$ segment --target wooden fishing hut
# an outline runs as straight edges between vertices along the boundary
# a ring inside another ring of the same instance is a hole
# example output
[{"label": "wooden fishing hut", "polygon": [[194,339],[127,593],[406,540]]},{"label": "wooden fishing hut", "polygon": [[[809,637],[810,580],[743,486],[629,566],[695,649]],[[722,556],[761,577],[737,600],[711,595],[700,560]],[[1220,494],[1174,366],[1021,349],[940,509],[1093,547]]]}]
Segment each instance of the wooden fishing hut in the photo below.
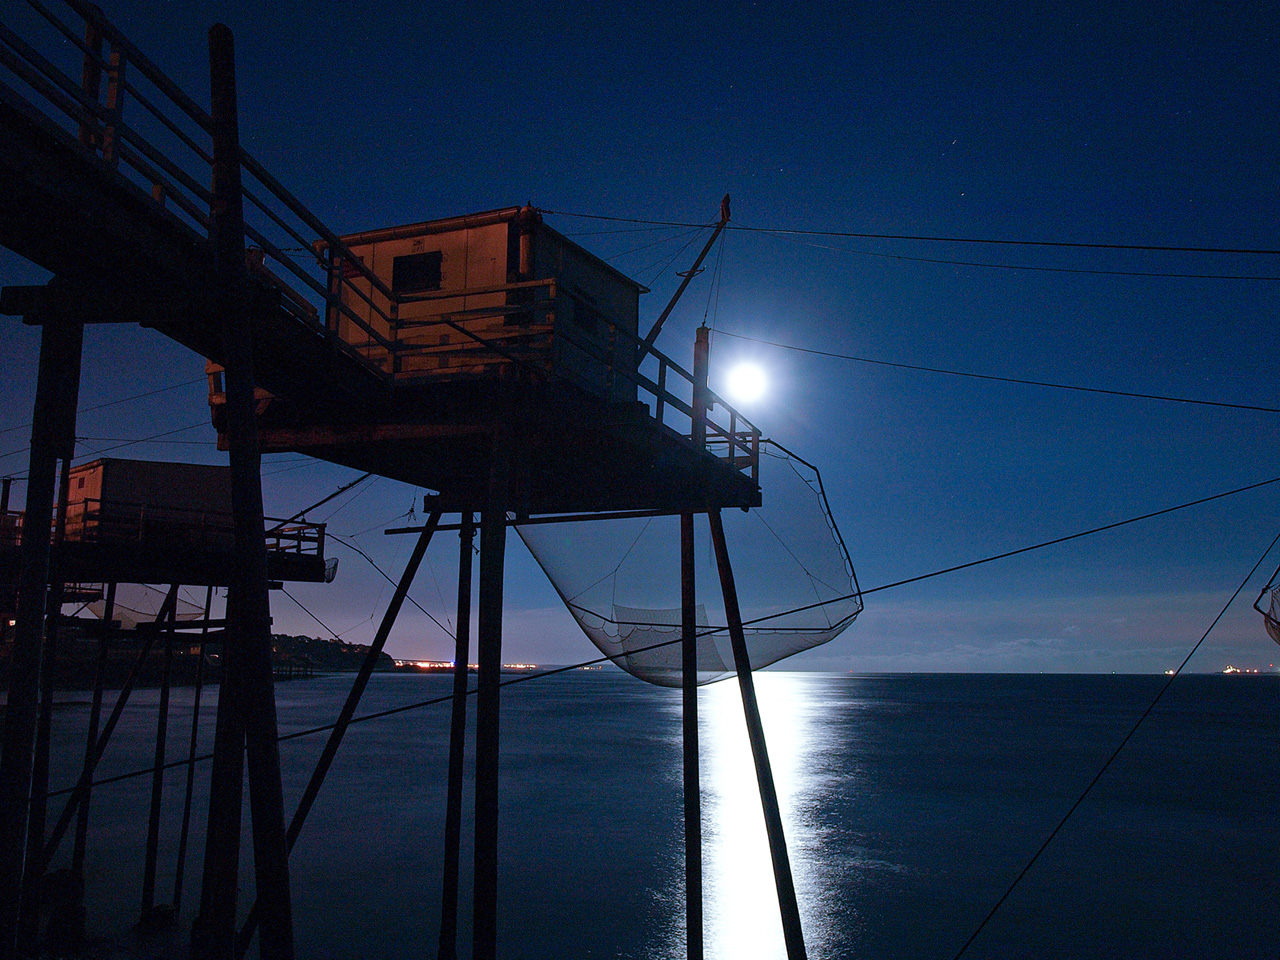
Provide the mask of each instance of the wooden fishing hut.
[{"label": "wooden fishing hut", "polygon": [[[230,470],[228,466],[104,458],[70,468],[63,569],[69,582],[177,583],[204,586],[225,586],[230,582],[234,553],[234,525]],[[325,557],[325,525],[267,518],[266,523],[268,577],[275,582],[330,582],[335,575],[336,561]]]},{"label": "wooden fishing hut", "polygon": [[[62,515],[49,533],[56,544],[58,571],[67,587],[120,583],[225,586],[231,581],[234,558],[234,530],[230,470],[227,466],[103,458],[69,468],[65,481],[66,505],[55,508]],[[267,519],[266,541],[269,578],[274,582],[332,582],[336,572],[336,560],[325,556],[325,524]],[[14,597],[19,576],[24,528],[23,511],[0,510],[0,597]],[[13,618],[13,606],[3,606],[0,615]]]},{"label": "wooden fishing hut", "polygon": [[[760,433],[731,410],[725,427],[712,426],[710,451],[691,442],[693,375],[655,351],[650,376],[639,365],[649,349],[638,335],[639,297],[648,290],[550,227],[533,208],[510,208],[346,235],[339,246],[320,241],[315,247],[327,265],[332,296],[324,324],[330,335],[379,371],[391,388],[376,402],[345,411],[258,391],[258,439],[264,452],[295,451],[436,490],[443,510],[476,509],[489,497],[493,471],[505,474],[503,499],[507,509],[521,516],[572,511],[679,510],[693,502],[749,507],[761,502],[753,464]],[[225,447],[224,396],[220,366],[210,363],[210,404]]]}]

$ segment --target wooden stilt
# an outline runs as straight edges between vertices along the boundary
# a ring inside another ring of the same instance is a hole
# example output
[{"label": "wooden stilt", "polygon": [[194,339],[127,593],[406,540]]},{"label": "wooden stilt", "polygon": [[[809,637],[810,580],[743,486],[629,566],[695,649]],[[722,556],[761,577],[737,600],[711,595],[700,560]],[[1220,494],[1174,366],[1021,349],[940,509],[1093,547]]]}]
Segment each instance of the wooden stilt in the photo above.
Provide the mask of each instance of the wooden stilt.
[{"label": "wooden stilt", "polygon": [[[210,208],[210,240],[220,287],[227,400],[227,438],[232,476],[232,508],[236,530],[236,566],[228,604],[228,627],[223,659],[230,675],[223,678],[223,695],[234,689],[233,700],[218,707],[236,707],[242,744],[233,736],[223,743],[225,783],[213,788],[228,795],[228,803],[218,805],[218,818],[228,820],[238,812],[238,763],[233,763],[228,753],[245,749],[253,833],[253,865],[261,916],[261,953],[265,960],[293,960],[293,908],[289,888],[289,860],[284,838],[284,799],[280,781],[280,754],[275,713],[275,689],[271,669],[271,613],[266,574],[265,524],[262,518],[261,458],[257,441],[256,400],[253,394],[253,337],[244,254],[244,224],[236,96],[236,55],[231,31],[220,23],[209,30],[210,107],[214,178]],[[211,900],[210,926],[200,932],[211,936],[211,955],[226,957],[236,944],[236,899],[238,830],[227,822],[215,832],[211,826],[205,854],[221,862]],[[210,798],[210,820],[214,819],[214,799]]]},{"label": "wooden stilt", "polygon": [[[232,947],[236,917],[236,899],[243,796],[244,736],[242,709],[237,700],[236,659],[228,654],[232,645],[229,633],[224,636],[215,724],[214,741],[199,914],[192,925],[192,951],[194,960],[226,960]],[[236,599],[229,591],[226,602],[226,619],[231,622]]]},{"label": "wooden stilt", "polygon": [[682,660],[682,708],[685,858],[686,938],[688,960],[702,960],[704,950],[703,935],[702,846],[698,723],[696,589],[693,514],[681,514]]},{"label": "wooden stilt", "polygon": [[445,832],[441,919],[437,960],[457,960],[457,925],[465,737],[466,722],[474,528],[473,514],[465,510],[460,517],[460,551],[453,679]]},{"label": "wooden stilt", "polygon": [[778,896],[788,960],[804,960],[806,953],[781,816],[756,697],[751,666],[747,649],[733,574],[729,559],[719,508],[711,508],[709,514],[712,540],[722,588],[736,671],[742,696],[749,738],[755,765]]},{"label": "wooden stilt", "polygon": [[214,587],[208,586],[203,615],[204,623],[199,644],[194,685],[192,718],[190,729],[185,791],[181,826],[175,868],[174,890],[172,905],[175,918],[180,914],[185,876],[185,866],[194,790],[195,766],[198,744],[200,712],[205,666],[205,638],[208,633]]},{"label": "wooden stilt", "polygon": [[[10,664],[8,696],[0,752],[0,960],[13,956],[17,946],[18,918],[28,834],[28,819],[38,717],[46,595],[49,571],[50,541],[46,535],[28,535],[22,539],[18,602]],[[51,529],[57,459],[74,454],[74,430],[84,326],[73,322],[56,321],[43,326],[29,461],[24,529],[32,534]]]},{"label": "wooden stilt", "polygon": [[56,680],[59,621],[65,588],[61,571],[60,556],[65,535],[70,485],[70,458],[63,458],[61,467],[54,536],[50,557],[48,593],[46,597],[45,636],[41,675],[41,696],[33,767],[23,895],[19,926],[19,945],[31,952],[38,947],[39,932],[38,921],[41,908],[41,889],[48,862],[43,853],[47,816],[53,701]]},{"label": "wooden stilt", "polygon": [[[131,693],[153,647],[158,633],[150,631],[144,639],[114,706],[92,753],[92,763],[86,765],[59,818],[46,843],[44,857],[46,863],[51,862],[73,818],[89,793],[92,777],[129,700]],[[157,616],[157,623],[162,622],[168,615],[169,608],[166,602]]]},{"label": "wooden stilt", "polygon": [[163,788],[173,651],[173,638],[179,584],[172,584],[166,602],[169,609],[169,618],[164,629],[164,651],[156,732],[142,893],[142,904],[138,926],[142,931],[156,926],[158,918],[155,912],[155,894],[159,844],[160,820],[163,797]]},{"label": "wooden stilt", "polygon": [[503,585],[506,528],[506,444],[495,441],[488,497],[482,513],[478,617],[475,827],[473,913],[473,960],[497,960],[497,905],[499,782],[499,707],[502,633]]},{"label": "wooden stilt", "polygon": [[227,428],[235,534],[235,579],[229,590],[228,619],[219,719],[228,710],[227,736],[215,742],[215,755],[221,745],[223,763],[219,769],[216,755],[206,852],[206,884],[213,884],[203,897],[200,928],[192,943],[198,954],[226,958],[235,948],[241,766],[230,756],[243,748],[248,772],[256,886],[261,916],[261,954],[264,960],[292,960],[294,953],[291,902],[270,643],[270,617],[253,369],[253,327],[250,319],[245,258],[233,38],[229,29],[219,23],[209,31],[213,168],[210,239],[221,292]]},{"label": "wooden stilt", "polygon": [[[96,750],[101,716],[105,675],[110,648],[110,636],[115,607],[116,583],[109,583],[107,587],[104,603],[103,632],[99,639],[95,669],[95,678],[86,741],[84,769],[91,771],[94,763],[93,757]],[[73,847],[72,870],[82,880],[86,853],[91,794],[91,787],[86,786],[77,814],[77,824]]]},{"label": "wooden stilt", "polygon": [[[423,529],[354,681],[286,831],[286,849],[291,852],[320,790],[370,679],[379,662],[385,645],[438,524],[440,511],[432,513]],[[261,917],[259,903],[254,902],[236,941],[236,958],[244,957]]]}]

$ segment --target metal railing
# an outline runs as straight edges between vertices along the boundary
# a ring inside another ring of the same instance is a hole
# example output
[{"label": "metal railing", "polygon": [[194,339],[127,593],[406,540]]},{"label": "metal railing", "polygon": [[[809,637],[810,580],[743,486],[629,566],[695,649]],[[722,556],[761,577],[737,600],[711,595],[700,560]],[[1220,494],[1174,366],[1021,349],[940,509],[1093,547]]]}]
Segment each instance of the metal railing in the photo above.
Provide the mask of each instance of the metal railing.
[{"label": "metal railing", "polygon": [[[467,322],[483,316],[511,316],[522,312],[547,313],[554,311],[559,297],[573,295],[558,288],[553,277],[529,282],[442,291],[399,297],[396,303],[415,303],[436,300],[453,300],[545,286],[547,297],[534,303],[502,305],[450,314],[398,321],[398,329],[420,332],[439,328],[459,333],[478,350],[529,369],[535,375],[545,375],[548,364],[521,351],[519,341],[549,336],[557,338],[593,362],[602,382],[588,384],[606,397],[619,397],[618,381],[630,383],[654,419],[686,439],[693,440],[694,402],[694,375],[678,363],[650,347],[645,350],[640,366],[636,362],[645,341],[628,329],[598,314],[602,335],[593,336],[570,322],[513,324],[498,336],[485,337],[465,327]],[[753,481],[758,479],[761,432],[752,422],[712,391],[707,390],[706,448],[719,458],[731,462],[736,469],[749,470]],[[402,341],[396,344],[401,356],[435,353],[460,353],[468,349],[462,344],[426,344]],[[563,378],[571,375],[572,366],[561,366],[555,373]]]},{"label": "metal railing", "polygon": [[14,511],[6,510],[0,514],[0,545],[7,546],[14,546],[20,544],[22,535],[24,513],[20,511]]},{"label": "metal railing", "polygon": [[[200,547],[229,549],[234,539],[234,520],[231,514],[225,511],[192,509],[152,504],[86,498],[68,504],[65,538],[69,541],[118,544],[180,544]],[[278,518],[265,518],[267,525],[266,542],[268,551],[320,557],[324,557],[325,525],[302,522],[286,523]]]},{"label": "metal railing", "polygon": [[[0,99],[50,130],[97,166],[127,182],[152,204],[157,216],[169,218],[199,240],[208,238],[212,149],[210,115],[107,20],[95,6],[83,0],[26,0],[24,34],[0,22]],[[557,294],[555,279],[408,296],[395,293],[354,252],[242,147],[240,154],[247,243],[250,275],[281,291],[281,306],[302,326],[388,383],[394,382],[402,359],[422,352],[422,345],[398,334],[423,326],[398,320],[399,307],[427,300],[504,293],[545,285],[553,310]],[[643,346],[636,334],[601,316],[605,335],[593,339],[567,323],[557,324],[554,335],[599,364],[607,398],[621,381],[633,384],[655,420],[689,440],[696,435],[692,374],[666,356]],[[758,479],[759,430],[720,398],[709,393],[706,449]],[[464,320],[444,314],[436,321],[484,350],[545,377],[548,366],[501,337],[487,337],[467,329]],[[339,317],[355,325],[364,344],[354,344],[338,334]]]},{"label": "metal railing", "polygon": [[265,518],[267,523],[266,541],[267,551],[323,557],[324,553],[326,525],[300,522],[286,524],[275,518]]},{"label": "metal railing", "polygon": [[[95,6],[82,0],[25,0],[29,9],[23,35],[0,22],[0,67],[8,70],[0,84],[0,96],[11,106],[55,126],[65,142],[149,196],[158,215],[170,217],[199,240],[208,237],[212,149],[210,115],[122,34]],[[335,235],[248,152],[241,150],[246,243],[258,247],[288,278],[292,293],[283,303],[298,320],[329,341],[333,349],[358,358],[359,354],[318,319],[327,313],[343,314],[386,347],[392,344],[343,302],[342,289],[364,296],[348,278],[333,282],[334,271],[312,248],[314,237],[321,236],[334,256],[349,264],[349,270],[389,297],[390,291]]]}]

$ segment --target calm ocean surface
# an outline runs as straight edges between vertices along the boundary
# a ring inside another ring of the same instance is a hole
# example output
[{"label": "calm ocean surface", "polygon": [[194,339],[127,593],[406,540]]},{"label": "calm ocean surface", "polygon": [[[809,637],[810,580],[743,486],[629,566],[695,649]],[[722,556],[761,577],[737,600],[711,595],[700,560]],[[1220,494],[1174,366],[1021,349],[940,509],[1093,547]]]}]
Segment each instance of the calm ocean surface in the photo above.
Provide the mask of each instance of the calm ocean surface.
[{"label": "calm ocean surface", "polygon": [[[1164,677],[967,675],[848,676],[765,672],[757,680],[809,949],[812,958],[952,958],[1164,683]],[[968,952],[967,957],[1280,958],[1280,677],[1180,677],[1106,775]],[[504,689],[499,954],[506,958],[678,958],[683,950],[680,692],[649,686],[619,673],[597,672],[541,679]],[[368,960],[436,956],[449,707],[441,704],[352,727],[291,860],[299,958]],[[736,681],[701,690],[707,957],[722,960],[784,957],[781,931]],[[95,790],[88,865],[90,932],[122,936],[138,916],[150,780],[139,778]],[[351,681],[346,675],[278,685],[281,733],[332,721]],[[104,761],[102,776],[150,765],[158,691],[137,691]],[[56,715],[54,789],[74,780],[73,756],[82,756],[87,695],[71,693]],[[448,693],[448,677],[386,675],[372,679],[361,713]],[[170,900],[185,773],[168,773],[158,900]],[[283,743],[287,809],[301,792],[324,737]],[[169,758],[185,755],[192,691],[175,690]],[[185,931],[198,897],[203,830],[193,834],[182,912]],[[196,820],[203,821],[208,764],[198,766]],[[150,943],[148,956],[180,955],[162,938]],[[203,742],[211,740],[214,696],[205,701]],[[244,907],[252,895],[251,853],[245,849]],[[469,903],[463,901],[461,946],[469,956]],[[464,847],[463,896],[469,888],[469,847]]]}]

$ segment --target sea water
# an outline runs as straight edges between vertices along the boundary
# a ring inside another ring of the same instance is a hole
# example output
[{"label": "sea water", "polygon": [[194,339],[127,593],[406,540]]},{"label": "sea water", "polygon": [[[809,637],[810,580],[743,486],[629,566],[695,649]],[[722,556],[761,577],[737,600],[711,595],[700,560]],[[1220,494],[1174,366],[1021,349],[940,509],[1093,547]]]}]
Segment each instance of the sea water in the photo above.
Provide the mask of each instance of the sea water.
[{"label": "sea water", "polygon": [[[756,679],[809,955],[814,958],[954,957],[1087,787],[1165,682],[1163,676],[843,675],[763,672]],[[1180,676],[965,953],[966,957],[1268,958],[1280,957],[1280,677]],[[534,679],[503,689],[502,702],[499,955],[505,959],[676,958],[684,955],[680,693],[600,670]],[[449,706],[442,703],[355,725],[349,732],[290,861],[298,957],[322,960],[435,957],[439,925]],[[700,690],[707,957],[715,960],[785,957],[773,878],[737,684],[730,679]],[[89,928],[98,935],[126,941],[139,913],[150,777],[139,777],[95,789],[87,868]],[[333,721],[352,677],[339,674],[277,685],[281,734]],[[158,690],[135,690],[98,776],[148,767],[152,761]],[[73,782],[88,714],[85,694],[66,694],[56,713],[53,789]],[[378,675],[370,682],[361,713],[448,695],[446,676]],[[167,773],[157,902],[170,901],[186,771]],[[185,931],[198,903],[208,762],[199,764],[180,930]],[[324,741],[324,733],[281,744],[287,810],[293,809]],[[173,691],[167,758],[186,757],[193,690]],[[464,839],[459,947],[469,957],[470,848]],[[146,956],[181,956],[181,932],[137,944]],[[242,911],[254,895],[246,802]],[[211,745],[215,689],[205,693],[200,749]],[[468,787],[463,835],[471,825]],[[69,837],[54,866],[69,859]],[[51,801],[51,823],[64,800]]]}]

